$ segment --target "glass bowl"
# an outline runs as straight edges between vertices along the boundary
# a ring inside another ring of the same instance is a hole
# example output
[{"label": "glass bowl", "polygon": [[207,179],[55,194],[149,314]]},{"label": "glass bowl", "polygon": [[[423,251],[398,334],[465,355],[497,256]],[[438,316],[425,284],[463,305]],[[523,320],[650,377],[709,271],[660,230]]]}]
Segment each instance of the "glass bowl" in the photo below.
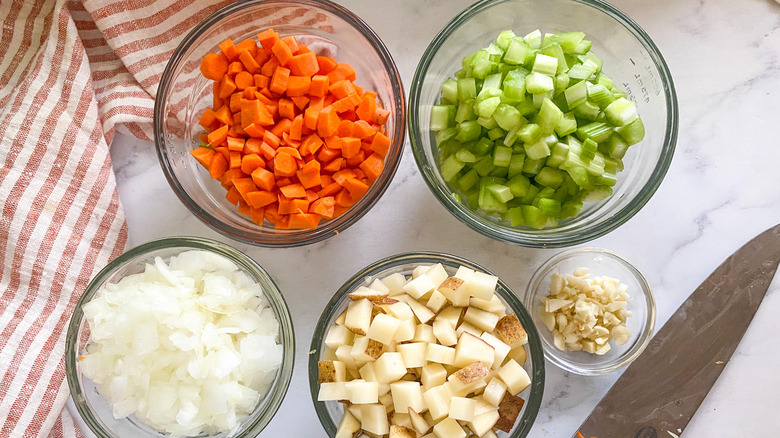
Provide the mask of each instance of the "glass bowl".
[{"label": "glass bowl", "polygon": [[280,406],[288,388],[292,375],[295,350],[294,332],[291,317],[286,303],[279,289],[266,271],[245,254],[227,245],[210,239],[190,237],[171,237],[150,242],[132,249],[113,260],[92,279],[76,306],[67,331],[65,357],[67,382],[76,407],[81,417],[93,433],[99,438],[122,437],[163,437],[168,435],[156,431],[138,420],[134,415],[121,419],[114,419],[109,401],[97,392],[96,384],[82,374],[78,358],[85,350],[90,338],[89,328],[82,308],[109,282],[115,282],[128,275],[143,272],[147,263],[154,263],[155,256],[165,259],[188,250],[203,250],[225,257],[234,263],[263,288],[264,296],[279,322],[279,342],[283,348],[282,363],[276,374],[274,381],[253,412],[243,420],[238,431],[232,434],[222,433],[210,437],[254,437],[268,424]]},{"label": "glass bowl", "polygon": [[[529,283],[523,300],[540,335],[545,356],[549,361],[563,369],[580,375],[597,375],[609,373],[629,364],[641,354],[649,343],[654,331],[656,312],[655,300],[650,286],[640,271],[625,259],[610,250],[598,248],[580,248],[563,251],[549,259],[536,270]],[[555,273],[570,274],[581,267],[588,268],[591,277],[604,276],[612,277],[627,285],[629,297],[627,307],[633,314],[625,320],[631,336],[625,345],[617,345],[611,340],[611,350],[602,356],[581,351],[571,351],[563,352],[554,346],[552,333],[543,322],[539,310],[541,303],[540,298],[548,295],[551,275]]]},{"label": "glass bowl", "polygon": [[[406,107],[404,91],[400,77],[390,53],[379,38],[361,19],[345,8],[328,1],[302,0],[273,1],[254,0],[233,3],[217,11],[195,27],[180,43],[164,70],[157,93],[154,111],[154,137],[157,153],[164,175],[178,197],[193,214],[213,229],[231,238],[262,246],[289,247],[317,242],[343,231],[366,213],[379,199],[390,183],[398,167],[402,153],[405,133]],[[238,213],[236,207],[225,199],[227,191],[203,169],[189,153],[200,144],[199,134],[205,132],[198,123],[203,111],[212,105],[212,82],[200,74],[200,63],[205,54],[218,51],[218,44],[228,38],[236,42],[252,38],[261,31],[271,27],[283,36],[292,35],[319,54],[326,54],[353,66],[357,74],[356,84],[377,92],[377,100],[390,114],[386,126],[387,134],[392,140],[382,174],[371,186],[367,194],[343,215],[323,222],[313,230],[279,230],[267,223],[262,227],[252,222],[249,216]]]},{"label": "glass bowl", "polygon": [[[324,338],[337,317],[346,309],[350,300],[347,295],[360,286],[368,286],[375,278],[381,278],[394,273],[400,273],[406,276],[410,275],[415,267],[422,264],[429,265],[441,263],[450,274],[454,274],[459,266],[464,266],[474,270],[491,274],[488,270],[468,260],[453,255],[431,252],[414,252],[394,255],[373,263],[355,274],[343,284],[326,306],[316,326],[311,345],[309,357],[309,383],[312,399],[319,419],[328,436],[334,436],[343,411],[342,405],[337,402],[318,402],[318,361],[324,357]],[[544,389],[545,372],[542,348],[537,331],[529,314],[515,294],[500,278],[496,288],[496,292],[509,311],[515,313],[528,334],[527,359],[523,366],[532,380],[529,394],[516,423],[510,433],[498,431],[498,436],[504,438],[519,438],[527,436],[534,422],[540,407]]]},{"label": "glass bowl", "polygon": [[[600,0],[482,0],[461,12],[443,28],[427,48],[414,75],[410,93],[409,131],[412,148],[419,170],[437,199],[458,219],[473,229],[489,237],[530,247],[562,247],[576,245],[603,235],[623,224],[645,205],[659,186],[671,162],[677,138],[679,116],[676,95],[669,70],[657,47],[646,33],[632,20],[616,8]],[[579,216],[559,221],[556,226],[537,230],[529,227],[515,228],[495,217],[479,213],[454,198],[454,190],[440,175],[440,158],[434,136],[430,128],[431,106],[439,102],[441,84],[459,69],[464,56],[488,45],[501,31],[510,29],[520,36],[539,28],[542,32],[581,31],[593,42],[592,51],[604,61],[604,70],[635,102],[646,129],[646,136],[642,142],[630,148],[623,160],[625,168],[619,175],[611,197],[599,202],[586,202]]]}]

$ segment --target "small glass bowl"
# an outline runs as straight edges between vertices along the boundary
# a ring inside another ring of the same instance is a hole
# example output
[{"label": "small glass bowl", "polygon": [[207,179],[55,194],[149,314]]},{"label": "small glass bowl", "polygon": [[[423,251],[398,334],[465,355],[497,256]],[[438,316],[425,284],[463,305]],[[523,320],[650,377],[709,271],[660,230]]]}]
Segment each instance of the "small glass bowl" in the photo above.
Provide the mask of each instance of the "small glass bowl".
[{"label": "small glass bowl", "polygon": [[81,417],[93,433],[100,438],[133,437],[162,437],[169,436],[153,429],[139,421],[134,415],[121,419],[114,419],[109,401],[98,393],[96,385],[82,374],[78,357],[84,352],[89,340],[89,328],[82,309],[106,283],[116,282],[128,275],[143,272],[147,263],[153,263],[156,256],[165,259],[188,250],[203,250],[228,258],[260,285],[269,305],[273,310],[279,323],[279,341],[283,348],[282,362],[273,383],[253,412],[244,419],[238,431],[232,434],[223,433],[209,437],[253,437],[262,431],[276,413],[286,394],[292,375],[295,351],[294,329],[288,307],[279,289],[266,271],[247,255],[227,245],[210,239],[191,237],[172,237],[149,242],[134,248],[114,259],[91,280],[84,293],[77,303],[67,331],[65,357],[67,382],[76,407]]},{"label": "small glass bowl", "polygon": [[[404,89],[395,64],[387,48],[369,26],[346,8],[326,0],[251,0],[233,3],[217,11],[195,27],[180,43],[164,70],[157,93],[154,114],[154,137],[157,153],[164,175],[177,196],[193,214],[213,229],[231,238],[257,245],[273,247],[291,247],[313,243],[337,234],[356,222],[377,202],[389,185],[400,163],[405,136],[406,108]],[[310,230],[282,230],[266,224],[262,227],[252,222],[249,216],[238,213],[236,207],[225,199],[227,191],[188,153],[200,144],[199,134],[205,132],[198,123],[203,111],[212,106],[212,82],[200,73],[200,61],[206,54],[218,51],[218,44],[228,38],[236,42],[252,38],[266,28],[272,28],[282,36],[293,35],[319,54],[325,54],[353,66],[357,75],[356,84],[377,93],[377,100],[390,114],[385,128],[392,142],[385,159],[385,169],[362,199],[341,216],[321,223],[317,228]]]},{"label": "small glass bowl", "polygon": [[[368,286],[375,278],[382,278],[394,273],[400,273],[406,276],[411,275],[415,266],[441,263],[449,273],[453,274],[461,266],[490,274],[488,270],[470,261],[457,256],[431,252],[412,252],[394,255],[371,264],[348,279],[336,293],[325,308],[316,326],[311,345],[309,359],[309,383],[312,399],[319,419],[328,436],[335,436],[338,424],[343,414],[343,406],[336,401],[326,402],[318,402],[318,361],[324,357],[324,339],[335,320],[347,307],[350,300],[347,295],[360,286]],[[502,438],[521,438],[527,436],[534,422],[540,407],[544,389],[545,372],[542,348],[536,328],[529,314],[523,305],[506,283],[499,279],[496,289],[497,294],[510,311],[515,313],[528,334],[527,359],[523,366],[532,380],[527,399],[513,429],[508,434],[498,430],[498,436]]]},{"label": "small glass bowl", "polygon": [[[491,238],[530,247],[565,247],[583,243],[606,234],[626,222],[646,204],[661,183],[671,162],[677,139],[679,114],[676,94],[669,70],[659,50],[647,34],[631,19],[618,9],[601,0],[482,0],[462,11],[443,28],[426,49],[414,75],[410,93],[409,132],[413,153],[422,176],[437,199],[455,217],[473,229]],[[444,181],[440,173],[440,157],[434,135],[430,129],[431,107],[439,102],[441,84],[461,68],[461,60],[468,54],[485,47],[507,28],[521,36],[536,29],[546,32],[582,31],[593,42],[592,51],[604,61],[604,71],[635,101],[647,133],[642,142],[630,148],[623,160],[625,168],[618,175],[618,182],[613,188],[613,195],[603,201],[586,202],[579,216],[562,220],[555,226],[538,230],[527,227],[514,227],[496,217],[477,212],[452,196],[457,190]]]},{"label": "small glass bowl", "polygon": [[[625,259],[610,250],[589,247],[563,251],[549,259],[538,268],[529,282],[524,299],[524,305],[529,311],[540,336],[545,356],[548,360],[563,369],[580,375],[597,375],[609,373],[627,365],[639,356],[649,343],[654,331],[656,312],[654,296],[648,283],[640,271]],[[552,333],[545,325],[540,314],[541,298],[548,295],[551,275],[555,273],[570,274],[580,267],[589,268],[591,278],[599,276],[606,276],[614,278],[627,285],[629,297],[627,308],[633,313],[626,321],[626,326],[632,335],[625,345],[618,345],[610,340],[611,350],[602,356],[581,351],[571,351],[563,352],[554,346]]]}]

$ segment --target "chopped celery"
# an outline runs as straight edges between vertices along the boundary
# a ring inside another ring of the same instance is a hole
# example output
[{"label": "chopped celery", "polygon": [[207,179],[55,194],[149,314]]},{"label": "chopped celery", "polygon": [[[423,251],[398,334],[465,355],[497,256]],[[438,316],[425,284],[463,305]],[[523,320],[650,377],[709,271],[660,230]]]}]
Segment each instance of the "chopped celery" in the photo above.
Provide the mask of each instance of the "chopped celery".
[{"label": "chopped celery", "polygon": [[590,101],[586,101],[573,109],[575,116],[581,118],[593,121],[597,120],[598,117],[601,111],[599,107]]},{"label": "chopped celery", "polygon": [[559,137],[563,137],[570,134],[576,132],[577,128],[577,122],[572,112],[568,112],[563,115],[555,126],[555,132]]},{"label": "chopped celery", "polygon": [[523,65],[526,61],[532,52],[531,48],[521,39],[513,39],[508,46],[503,59],[507,64]]},{"label": "chopped celery", "polygon": [[481,133],[482,128],[477,122],[473,120],[468,120],[470,121],[465,121],[458,124],[458,133],[455,138],[459,141],[464,142],[478,139]]},{"label": "chopped celery", "polygon": [[465,101],[476,98],[477,93],[476,82],[474,78],[463,78],[457,80],[458,98],[461,101]]},{"label": "chopped celery", "polygon": [[485,157],[476,163],[473,168],[479,175],[483,177],[488,175],[496,167],[492,164],[493,162],[492,157]]},{"label": "chopped celery", "polygon": [[602,84],[593,84],[587,83],[588,95],[590,100],[601,108],[605,108],[615,101],[615,99],[611,92]]},{"label": "chopped celery", "polygon": [[612,135],[607,142],[605,150],[608,155],[612,158],[618,159],[622,159],[629,147],[625,140],[619,135]]},{"label": "chopped celery", "polygon": [[580,44],[585,38],[585,33],[581,32],[564,32],[556,34],[550,36],[549,41],[553,43],[557,43],[561,48],[564,52],[573,53]]},{"label": "chopped celery", "polygon": [[547,217],[542,213],[540,209],[532,205],[523,205],[520,207],[522,212],[523,220],[527,225],[533,228],[540,229],[544,228],[547,222]]},{"label": "chopped celery", "polygon": [[511,130],[520,124],[522,117],[517,109],[510,105],[502,103],[494,111],[492,115],[498,126],[507,131]]},{"label": "chopped celery", "polygon": [[553,133],[558,122],[563,116],[563,112],[549,99],[545,98],[543,101],[536,119],[536,122],[539,126],[542,133],[546,135]]},{"label": "chopped celery", "polygon": [[534,143],[539,140],[543,133],[539,125],[532,123],[528,123],[520,129],[517,133],[517,137],[525,143]]},{"label": "chopped celery", "polygon": [[541,53],[537,53],[533,64],[532,71],[538,73],[543,74],[549,76],[553,76],[557,73],[558,65],[558,59],[555,57],[545,55]]},{"label": "chopped celery", "polygon": [[569,145],[563,142],[558,142],[553,146],[551,150],[551,154],[548,158],[546,162],[546,166],[556,167],[560,166],[568,157],[569,149]]},{"label": "chopped celery", "polygon": [[512,41],[516,40],[516,34],[511,30],[502,31],[496,39],[496,43],[502,50],[506,50]]},{"label": "chopped celery", "polygon": [[612,124],[618,126],[622,126],[626,125],[634,120],[638,118],[635,102],[629,100],[621,97],[608,104],[604,110],[607,120]]},{"label": "chopped celery", "polygon": [[542,38],[542,34],[540,30],[536,29],[523,37],[524,40],[529,47],[533,49],[539,49],[541,46]]},{"label": "chopped celery", "polygon": [[527,157],[531,160],[540,160],[550,155],[551,151],[547,143],[544,139],[541,139],[536,142],[532,144],[524,143],[524,149]]},{"label": "chopped celery", "polygon": [[488,139],[483,137],[481,138],[472,146],[471,151],[477,156],[483,156],[488,154],[493,148],[493,142]]},{"label": "chopped celery", "polygon": [[552,77],[536,72],[532,72],[525,78],[525,87],[528,92],[534,95],[539,94],[543,94],[548,92],[554,90],[554,82]]},{"label": "chopped celery", "polygon": [[479,117],[486,118],[491,118],[498,105],[501,104],[501,97],[491,97],[478,102],[474,107],[474,111]]},{"label": "chopped celery", "polygon": [[455,153],[455,158],[459,161],[463,163],[472,163],[476,162],[476,158],[474,154],[472,153],[467,149],[464,148],[459,150]]},{"label": "chopped celery", "polygon": [[543,186],[557,188],[561,186],[564,180],[564,173],[557,169],[550,167],[544,166],[534,178],[536,182]]},{"label": "chopped celery", "polygon": [[608,140],[614,130],[612,126],[602,122],[592,122],[577,129],[576,134],[581,141],[585,141],[587,139],[591,139],[597,143],[600,143]]},{"label": "chopped celery", "polygon": [[538,173],[540,169],[544,166],[544,159],[532,159],[528,157],[524,160],[523,173],[534,174]]},{"label": "chopped celery", "polygon": [[458,101],[458,88],[457,81],[449,77],[442,85],[441,89],[441,93],[442,99],[446,99],[447,101],[454,102]]},{"label": "chopped celery", "polygon": [[442,178],[446,181],[450,182],[463,168],[465,164],[456,159],[453,155],[445,159],[441,166],[441,172]]},{"label": "chopped celery", "polygon": [[642,121],[640,118],[636,118],[631,122],[624,126],[619,127],[616,131],[629,145],[633,145],[639,142],[644,138],[645,132],[644,126]]},{"label": "chopped celery", "polygon": [[439,131],[453,125],[455,116],[455,107],[452,105],[433,105],[431,112],[431,129],[435,131]]},{"label": "chopped celery", "polygon": [[464,192],[468,191],[470,189],[476,185],[479,181],[480,177],[476,170],[472,169],[459,178],[457,183],[460,190]]},{"label": "chopped celery", "polygon": [[476,116],[473,110],[473,100],[468,100],[464,101],[460,101],[458,107],[456,111],[454,120],[457,124],[468,120],[473,120]]},{"label": "chopped celery", "polygon": [[523,168],[526,156],[523,154],[516,154],[516,153],[511,156],[508,168],[508,172],[507,177],[511,178],[521,173]]},{"label": "chopped celery", "polygon": [[588,97],[587,90],[587,81],[581,81],[571,86],[564,91],[564,95],[566,99],[567,104],[570,109],[573,109],[582,104],[586,102]]},{"label": "chopped celery", "polygon": [[500,202],[505,203],[514,197],[510,190],[506,185],[498,184],[493,184],[485,188]]},{"label": "chopped celery", "polygon": [[528,192],[531,185],[530,179],[522,175],[516,175],[507,181],[506,185],[510,190],[514,197],[524,197]]},{"label": "chopped celery", "polygon": [[509,222],[513,227],[517,227],[525,224],[522,214],[522,208],[518,206],[508,210],[504,217],[505,220]]},{"label": "chopped celery", "polygon": [[505,136],[506,132],[502,128],[498,127],[497,128],[491,129],[488,132],[488,138],[491,140],[496,140]]},{"label": "chopped celery", "polygon": [[477,123],[488,131],[497,128],[498,126],[494,119],[492,117],[490,118],[480,117],[478,118],[477,119]]},{"label": "chopped celery", "polygon": [[497,167],[508,167],[510,163],[512,154],[512,149],[504,146],[496,146],[493,152],[493,165]]}]

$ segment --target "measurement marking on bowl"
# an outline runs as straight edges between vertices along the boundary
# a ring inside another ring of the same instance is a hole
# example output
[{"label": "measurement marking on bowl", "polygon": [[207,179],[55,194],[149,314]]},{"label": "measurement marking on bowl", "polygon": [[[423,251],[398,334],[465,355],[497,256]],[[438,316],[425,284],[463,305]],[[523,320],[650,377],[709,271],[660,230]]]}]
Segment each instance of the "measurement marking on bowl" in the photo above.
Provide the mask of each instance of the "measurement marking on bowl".
[{"label": "measurement marking on bowl", "polygon": [[[651,92],[656,96],[660,96],[661,91],[655,75],[650,66],[647,65],[642,67],[642,71],[633,74],[633,77],[639,90],[640,97],[634,93],[629,82],[623,81],[622,84],[628,98],[631,100],[637,101],[638,96],[646,103],[650,103],[651,99]],[[636,63],[631,57],[629,59],[633,66],[637,67]],[[652,88],[648,91],[648,86]]]}]

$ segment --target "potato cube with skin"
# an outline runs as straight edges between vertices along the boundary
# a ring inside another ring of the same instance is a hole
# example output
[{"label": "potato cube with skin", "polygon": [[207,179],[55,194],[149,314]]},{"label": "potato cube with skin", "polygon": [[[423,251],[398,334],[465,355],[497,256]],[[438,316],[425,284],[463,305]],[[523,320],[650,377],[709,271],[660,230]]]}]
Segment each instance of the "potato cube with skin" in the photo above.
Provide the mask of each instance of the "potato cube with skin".
[{"label": "potato cube with skin", "polygon": [[326,382],[320,384],[318,395],[318,401],[332,401],[349,400],[349,393],[345,382]]},{"label": "potato cube with skin", "polygon": [[399,294],[403,292],[403,287],[406,285],[407,281],[406,277],[402,274],[398,273],[394,273],[387,276],[381,279],[382,283],[386,286],[391,296]]},{"label": "potato cube with skin", "polygon": [[441,263],[437,263],[429,268],[425,273],[426,275],[430,277],[434,284],[438,285],[442,283],[446,279],[450,276],[447,271]]},{"label": "potato cube with skin", "polygon": [[419,382],[413,381],[398,381],[390,384],[390,389],[393,400],[395,412],[404,414],[408,414],[408,408],[412,408],[417,412],[424,412],[427,408],[422,396],[422,388]]},{"label": "potato cube with skin", "polygon": [[401,323],[401,321],[391,316],[384,314],[377,314],[371,323],[368,332],[368,338],[375,340],[383,344],[388,344],[395,339],[395,334]]},{"label": "potato cube with skin", "polygon": [[474,272],[469,279],[467,283],[467,288],[470,295],[476,298],[484,300],[490,300],[495,293],[496,286],[498,281],[498,277],[481,272]]},{"label": "potato cube with skin", "polygon": [[435,320],[432,326],[434,335],[440,344],[446,346],[452,346],[457,344],[458,340],[457,334],[455,329],[453,325],[447,320]]},{"label": "potato cube with skin", "polygon": [[488,433],[492,432],[493,428],[500,419],[499,411],[497,409],[489,411],[474,416],[472,420],[467,423],[467,427],[477,436],[482,438],[486,437]]},{"label": "potato cube with skin", "polygon": [[423,393],[423,398],[433,421],[436,422],[446,417],[449,413],[451,396],[444,385],[441,385],[430,388]]},{"label": "potato cube with skin", "polygon": [[432,343],[427,345],[426,352],[426,360],[430,362],[440,363],[446,365],[453,365],[455,361],[455,355],[456,351],[455,348],[445,346],[437,344]]},{"label": "potato cube with skin", "polygon": [[415,432],[411,429],[407,427],[399,425],[394,424],[390,426],[389,438],[416,438],[417,436]]},{"label": "potato cube with skin", "polygon": [[437,284],[435,284],[431,278],[424,274],[421,274],[408,283],[403,287],[403,291],[405,292],[413,298],[418,299],[426,294],[436,288]]},{"label": "potato cube with skin", "polygon": [[456,420],[469,422],[473,420],[476,406],[476,401],[472,399],[464,397],[452,397],[451,400],[449,417]]},{"label": "potato cube with skin", "polygon": [[432,326],[425,324],[418,324],[415,329],[415,333],[412,342],[418,342],[435,343],[436,341]]},{"label": "potato cube with skin", "polygon": [[444,384],[447,378],[447,372],[443,365],[436,363],[431,363],[422,367],[421,376],[421,382],[425,390],[430,388]]},{"label": "potato cube with skin", "polygon": [[345,326],[356,334],[365,335],[370,327],[373,304],[369,299],[362,299],[358,301],[353,301],[349,303],[345,320]]},{"label": "potato cube with skin", "polygon": [[491,332],[495,329],[495,327],[499,320],[499,316],[493,313],[485,311],[475,307],[468,307],[463,319],[478,328],[484,331]]},{"label": "potato cube with skin", "polygon": [[466,286],[466,282],[462,279],[455,277],[449,277],[440,284],[437,290],[440,293],[455,306],[464,307],[469,305],[470,295],[469,291]]},{"label": "potato cube with skin", "polygon": [[494,427],[499,430],[509,433],[513,427],[521,411],[525,401],[521,398],[508,394],[506,394],[500,403],[498,411],[499,418]]},{"label": "potato cube with skin", "polygon": [[329,330],[325,338],[324,342],[330,349],[335,350],[341,345],[351,344],[354,338],[354,333],[346,327],[342,325],[333,325]]},{"label": "potato cube with skin", "polygon": [[414,343],[401,344],[397,346],[398,351],[402,356],[404,364],[408,368],[415,368],[424,367],[427,362],[425,358],[426,351],[428,343],[418,342]]},{"label": "potato cube with skin", "polygon": [[482,397],[485,401],[497,407],[503,398],[506,392],[507,388],[506,384],[498,377],[493,377],[488,383],[483,392]]},{"label": "potato cube with skin", "polygon": [[350,352],[350,356],[355,364],[354,368],[359,368],[363,366],[363,364],[376,360],[383,352],[383,345],[380,343],[366,336],[357,335],[355,339],[352,348]]},{"label": "potato cube with skin", "polygon": [[515,348],[526,344],[528,340],[528,336],[525,330],[515,314],[513,313],[500,319],[496,325],[494,335],[512,348]]},{"label": "potato cube with skin", "polygon": [[337,325],[344,325],[345,320],[347,311],[347,309],[346,309],[340,313],[338,317],[334,320],[334,324]]},{"label": "potato cube with skin", "polygon": [[464,367],[476,361],[480,361],[488,368],[492,367],[495,357],[495,351],[492,346],[482,339],[469,333],[464,332],[460,337],[455,348],[456,352],[454,364],[457,367]]},{"label": "potato cube with skin", "polygon": [[356,379],[345,383],[346,388],[349,395],[349,401],[353,404],[373,404],[378,403],[378,386],[377,382],[370,382],[360,379]]},{"label": "potato cube with skin", "polygon": [[335,438],[353,438],[354,434],[360,429],[360,422],[346,409],[341,419],[336,433]]},{"label": "potato cube with skin", "polygon": [[490,345],[494,350],[494,360],[493,367],[496,368],[500,366],[504,361],[508,354],[510,353],[511,349],[509,346],[488,332],[485,332],[479,337],[484,341]]},{"label": "potato cube with skin", "polygon": [[384,352],[374,363],[374,369],[378,383],[391,383],[396,381],[403,377],[408,372],[403,362],[402,355],[397,352]]},{"label": "potato cube with skin", "polygon": [[378,435],[382,435],[389,434],[389,425],[387,417],[387,413],[384,406],[380,404],[370,404],[366,405],[361,405],[360,409],[361,413],[361,427],[364,431]]},{"label": "potato cube with skin", "polygon": [[464,396],[485,386],[486,386],[485,378],[489,375],[489,371],[481,362],[477,361],[470,365],[459,370],[448,377],[448,381],[445,385],[453,396]]},{"label": "potato cube with skin", "polygon": [[376,301],[381,300],[387,297],[389,293],[375,290],[369,288],[364,286],[359,286],[353,291],[347,294],[350,299],[357,301],[363,299],[367,299],[372,301]]},{"label": "potato cube with skin", "polygon": [[531,380],[524,368],[512,359],[498,370],[498,375],[507,386],[508,393],[514,396],[521,392],[530,385]]},{"label": "potato cube with skin", "polygon": [[343,362],[339,361],[326,360],[324,361],[318,361],[318,383],[331,382],[342,382],[346,380],[346,368]]},{"label": "potato cube with skin", "polygon": [[402,321],[397,330],[395,335],[394,342],[404,342],[411,341],[414,337],[416,329],[416,326],[414,318],[410,318]]},{"label": "potato cube with skin", "polygon": [[435,425],[433,429],[435,435],[439,438],[463,438],[467,437],[467,434],[456,420],[451,418],[446,418]]}]

